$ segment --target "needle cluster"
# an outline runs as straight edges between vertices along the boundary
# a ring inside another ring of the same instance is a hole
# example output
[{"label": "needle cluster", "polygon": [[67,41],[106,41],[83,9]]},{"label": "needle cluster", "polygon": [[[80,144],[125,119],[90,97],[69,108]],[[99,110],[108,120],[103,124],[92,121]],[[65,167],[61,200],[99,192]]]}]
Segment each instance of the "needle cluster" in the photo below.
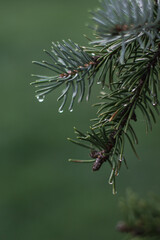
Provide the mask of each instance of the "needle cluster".
[{"label": "needle cluster", "polygon": [[[134,129],[133,122],[138,122],[138,118],[137,111],[141,112],[146,122],[146,131],[152,130],[152,124],[156,122],[156,114],[159,114],[159,102],[158,93],[160,85],[160,1],[148,0],[106,0],[101,3],[101,8],[92,13],[93,24],[93,40],[89,42],[90,47],[82,47],[70,40],[59,43],[53,43],[51,52],[45,51],[50,61],[34,62],[52,72],[51,76],[34,75],[36,81],[32,83],[36,88],[36,96],[39,101],[43,101],[44,97],[49,93],[63,85],[63,89],[58,99],[61,103],[59,108],[59,112],[63,112],[64,105],[69,101],[69,110],[72,111],[75,100],[82,101],[85,97],[88,101],[92,89],[92,85],[96,83],[101,84],[100,95],[100,101],[94,105],[98,108],[97,114],[88,132],[84,133],[76,129],[77,140],[68,139],[72,142],[81,146],[89,149],[90,160],[86,161],[93,164],[92,169],[96,172],[106,162],[111,168],[111,174],[109,178],[109,183],[113,185],[113,193],[116,194],[115,179],[119,172],[123,162],[127,166],[124,149],[126,140],[130,143],[131,147],[138,158],[135,145],[139,142]],[[69,160],[75,162],[85,162],[82,160]]]}]

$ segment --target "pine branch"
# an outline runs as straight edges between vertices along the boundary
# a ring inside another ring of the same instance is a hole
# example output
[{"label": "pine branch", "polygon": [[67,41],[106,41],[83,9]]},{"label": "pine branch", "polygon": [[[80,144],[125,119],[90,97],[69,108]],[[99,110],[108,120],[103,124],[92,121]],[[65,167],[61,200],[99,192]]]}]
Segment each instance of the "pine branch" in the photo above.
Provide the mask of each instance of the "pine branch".
[{"label": "pine branch", "polygon": [[[99,115],[96,121],[98,122],[91,127],[98,130],[95,133],[92,129],[93,135],[88,133],[84,137],[82,133],[75,131],[78,135],[78,139],[87,141],[91,143],[93,147],[90,154],[91,158],[95,159],[92,169],[95,171],[99,170],[104,162],[108,161],[112,168],[111,175],[109,179],[109,183],[113,183],[113,191],[115,194],[115,176],[117,176],[122,162],[125,159],[124,154],[124,142],[126,137],[137,157],[138,157],[134,145],[138,140],[136,135],[131,124],[131,120],[137,121],[137,117],[135,111],[138,107],[147,119],[147,128],[149,124],[150,129],[152,129],[151,116],[155,122],[155,117],[152,110],[149,106],[152,102],[152,107],[157,109],[157,105],[159,105],[157,93],[152,90],[157,88],[157,86],[150,91],[149,85],[153,84],[153,80],[151,77],[156,71],[157,64],[160,58],[160,43],[156,51],[150,53],[146,59],[139,59],[134,63],[136,67],[138,61],[139,70],[137,75],[137,68],[135,68],[136,80],[130,89],[128,89],[130,85],[126,80],[126,85],[120,78],[118,90],[114,91],[110,94],[104,94],[101,98],[106,100],[106,102],[99,103],[100,107],[99,112],[98,110]],[[134,76],[134,72],[130,72],[129,76],[128,74],[127,81],[130,76]],[[150,109],[151,114],[148,113],[148,109]],[[123,77],[123,79],[125,74],[121,73]],[[149,93],[149,96],[145,95]],[[141,66],[143,63],[143,68]],[[127,72],[125,68],[125,73]],[[157,85],[157,82],[154,83]]]},{"label": "pine branch", "polygon": [[150,194],[146,199],[143,199],[130,190],[128,190],[125,198],[121,199],[120,203],[120,207],[123,213],[123,221],[120,221],[117,225],[117,230],[123,233],[127,233],[131,236],[142,238],[145,237],[157,237],[156,239],[159,239],[160,233],[160,210],[159,205],[160,201],[159,197]]},{"label": "pine branch", "polygon": [[78,102],[82,101],[84,97],[85,93],[86,80],[88,84],[88,92],[85,100],[89,100],[89,98],[92,86],[93,85],[96,73],[95,69],[98,63],[97,57],[93,55],[89,55],[83,48],[69,40],[69,43],[64,40],[63,44],[57,43],[58,44],[53,43],[53,45],[51,53],[45,50],[44,50],[46,54],[50,57],[50,62],[44,61],[40,62],[34,61],[32,62],[34,63],[48,69],[59,75],[51,76],[31,75],[39,79],[32,83],[39,90],[36,90],[36,96],[39,101],[42,102],[47,94],[51,92],[62,85],[65,85],[65,87],[62,92],[62,93],[57,100],[62,100],[62,103],[59,109],[59,112],[63,112],[63,108],[67,100],[68,95],[69,91],[72,92],[72,95],[69,107],[69,110],[72,111],[73,110],[73,106],[75,99],[79,92]]},{"label": "pine branch", "polygon": [[78,101],[83,100],[86,90],[86,85],[88,85],[87,101],[90,95],[92,86],[95,81],[102,86],[103,90],[101,91],[100,102],[94,105],[98,107],[97,117],[94,120],[94,124],[90,127],[90,131],[83,133],[75,128],[75,132],[78,140],[68,139],[73,143],[90,150],[90,160],[69,160],[78,163],[93,163],[93,171],[99,170],[104,163],[109,163],[111,169],[111,173],[109,179],[109,183],[113,185],[113,193],[116,193],[115,179],[118,175],[123,161],[127,167],[124,150],[126,140],[129,142],[132,149],[137,157],[138,157],[135,147],[138,141],[132,122],[138,122],[137,110],[140,111],[146,122],[146,131],[152,130],[152,123],[156,121],[155,113],[159,114],[159,101],[158,92],[160,88],[160,37],[159,33],[160,27],[160,1],[148,0],[136,0],[132,1],[128,0],[105,0],[102,4],[102,8],[93,13],[93,19],[96,24],[95,29],[97,40],[91,41],[92,47],[81,47],[70,40],[67,42],[53,44],[52,52],[45,51],[50,58],[51,62],[33,62],[52,71],[57,74],[53,76],[45,76],[35,75],[38,79],[33,83],[37,88],[36,92],[38,100],[42,102],[46,95],[62,85],[65,86],[58,100],[63,100],[58,112],[62,112],[70,91],[72,93],[69,108],[71,112],[76,98],[79,94]]},{"label": "pine branch", "polygon": [[122,47],[121,54],[121,63],[123,63],[123,57],[125,53],[125,49],[129,43],[136,41],[139,45],[144,51],[149,48],[154,48],[154,41],[157,37],[159,39],[160,37],[158,32],[160,20],[160,4],[157,0],[156,11],[155,10],[154,0],[136,0],[132,1],[124,0],[123,1],[119,0],[115,1],[116,0],[107,0],[102,3],[102,9],[104,10],[99,9],[95,12],[92,13],[93,17],[93,21],[97,24],[94,28],[96,35],[96,40],[91,42],[92,44],[102,46],[106,49],[108,49],[108,44],[112,50],[120,46]]}]

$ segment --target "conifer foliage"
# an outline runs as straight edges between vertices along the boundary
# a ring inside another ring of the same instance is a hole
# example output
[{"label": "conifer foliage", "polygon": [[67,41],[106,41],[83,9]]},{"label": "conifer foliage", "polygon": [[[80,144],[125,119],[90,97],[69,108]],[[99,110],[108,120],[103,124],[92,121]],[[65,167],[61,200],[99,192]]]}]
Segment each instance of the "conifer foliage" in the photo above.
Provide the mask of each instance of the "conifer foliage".
[{"label": "conifer foliage", "polygon": [[[115,183],[115,179],[118,175],[122,162],[127,166],[124,150],[126,140],[130,143],[131,147],[138,158],[135,147],[138,141],[132,122],[138,122],[137,110],[141,112],[145,120],[147,131],[152,129],[152,124],[156,122],[156,114],[159,114],[158,108],[159,106],[158,93],[160,86],[160,75],[159,71],[160,63],[160,0],[104,0],[101,4],[101,8],[92,12],[93,26],[93,39],[89,43],[89,47],[82,47],[70,40],[59,43],[53,43],[51,52],[45,51],[49,60],[40,62],[32,62],[47,69],[50,76],[33,75],[37,79],[32,83],[36,88],[36,96],[39,101],[42,102],[47,94],[62,86],[64,87],[57,101],[62,101],[58,111],[62,113],[65,106],[71,93],[71,97],[68,109],[72,111],[75,100],[82,101],[85,95],[88,101],[94,83],[101,83],[100,94],[100,101],[95,105],[99,108],[96,117],[88,132],[84,133],[75,129],[77,140],[68,139],[72,142],[81,146],[89,149],[90,159],[86,162],[93,163],[93,171],[98,171],[104,162],[111,167],[111,174],[109,178],[109,182],[113,187],[113,193],[116,194]],[[70,160],[70,161],[83,163],[83,160]]]},{"label": "conifer foliage", "polygon": [[[125,239],[128,240],[132,239],[137,240],[151,240],[149,239],[155,240],[159,240],[160,238],[160,199],[157,195],[149,193],[145,198],[143,198],[136,194],[132,191],[128,189],[125,198],[121,198],[119,202],[119,205],[122,212],[123,220],[124,221],[119,221],[117,225],[117,230],[122,233],[125,233],[126,235]],[[130,237],[133,236],[133,238]]]}]

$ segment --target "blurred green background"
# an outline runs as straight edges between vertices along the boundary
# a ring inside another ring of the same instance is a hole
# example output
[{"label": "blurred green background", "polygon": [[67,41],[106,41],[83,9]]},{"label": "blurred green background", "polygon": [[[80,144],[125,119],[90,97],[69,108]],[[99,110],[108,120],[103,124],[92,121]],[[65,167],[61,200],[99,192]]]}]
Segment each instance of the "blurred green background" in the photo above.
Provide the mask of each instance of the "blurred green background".
[{"label": "blurred green background", "polygon": [[159,136],[160,128],[159,120],[152,133],[145,135],[144,121],[140,118],[137,130],[140,142],[137,149],[141,157],[140,161],[135,158],[129,146],[126,150],[126,155],[128,160],[129,170],[123,167],[117,181],[118,194],[114,197],[111,192],[111,187],[107,183],[110,170],[106,163],[99,172],[93,173],[90,165],[79,165],[66,162],[68,158],[89,159],[88,152],[69,143],[65,138],[74,137],[73,130],[73,125],[84,131],[88,129],[89,119],[95,116],[96,109],[89,107],[97,100],[96,96],[100,86],[95,86],[90,103],[84,102],[74,107],[73,113],[68,112],[67,108],[62,115],[57,112],[59,104],[56,100],[58,95],[58,91],[50,95],[43,103],[39,103],[34,96],[34,87],[30,86],[32,73],[40,73],[41,69],[31,64],[32,60],[41,60],[46,57],[42,50],[45,48],[49,50],[52,42],[70,38],[81,45],[86,44],[83,34],[89,31],[85,26],[89,18],[88,10],[100,5],[97,0],[45,0],[34,0],[22,1],[18,0],[8,1],[0,0],[0,71],[1,75],[0,86],[1,108],[0,129],[0,239],[7,240],[63,240],[68,239],[85,240],[90,239],[95,240],[99,239],[103,240],[108,239],[112,240],[123,239],[123,236],[115,231],[115,225],[121,217],[118,207],[118,199],[125,194],[126,188],[130,187],[143,196],[150,191],[160,194],[159,184],[160,176],[159,172],[160,166]]}]

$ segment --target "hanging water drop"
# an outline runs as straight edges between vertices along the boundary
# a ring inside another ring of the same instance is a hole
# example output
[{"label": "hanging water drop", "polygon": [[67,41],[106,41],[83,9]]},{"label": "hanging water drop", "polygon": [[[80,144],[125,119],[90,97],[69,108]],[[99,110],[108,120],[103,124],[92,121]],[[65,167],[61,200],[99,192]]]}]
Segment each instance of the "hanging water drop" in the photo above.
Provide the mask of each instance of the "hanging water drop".
[{"label": "hanging water drop", "polygon": [[156,106],[157,104],[156,100],[155,102],[154,100],[152,103],[153,106]]},{"label": "hanging water drop", "polygon": [[112,191],[113,195],[116,195],[117,193],[117,192],[114,188]]},{"label": "hanging water drop", "polygon": [[97,83],[98,85],[101,84],[101,81],[98,81]]},{"label": "hanging water drop", "polygon": [[119,159],[119,163],[120,162],[124,161],[124,157],[120,154],[118,161]]},{"label": "hanging water drop", "polygon": [[107,182],[111,185],[113,184],[113,180],[111,181]]},{"label": "hanging water drop", "polygon": [[44,95],[39,96],[38,94],[36,97],[39,102],[43,102],[45,97]]},{"label": "hanging water drop", "polygon": [[71,112],[73,112],[73,109],[68,110]]},{"label": "hanging water drop", "polygon": [[59,113],[63,113],[63,111],[60,107],[58,111]]}]

